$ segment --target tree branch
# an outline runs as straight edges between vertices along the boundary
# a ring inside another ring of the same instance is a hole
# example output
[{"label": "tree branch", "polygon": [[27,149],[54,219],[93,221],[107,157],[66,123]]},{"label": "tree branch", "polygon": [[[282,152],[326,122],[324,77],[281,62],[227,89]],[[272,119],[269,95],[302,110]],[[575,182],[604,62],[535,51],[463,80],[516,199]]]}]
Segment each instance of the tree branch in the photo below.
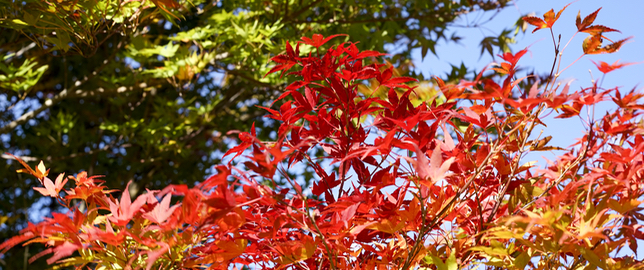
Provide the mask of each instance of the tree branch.
[{"label": "tree branch", "polygon": [[[0,134],[5,134],[31,119],[35,118],[39,114],[55,105],[66,98],[73,97],[78,97],[91,96],[105,91],[102,87],[91,91],[85,91],[78,89],[81,86],[93,78],[105,68],[108,64],[110,59],[112,59],[123,44],[123,42],[119,42],[111,56],[105,59],[99,67],[83,79],[75,82],[69,89],[65,89],[52,98],[45,101],[41,107],[24,114],[17,119],[0,128]],[[116,92],[122,92],[119,90],[128,90],[123,87],[119,87]]]},{"label": "tree branch", "polygon": [[287,14],[289,15],[284,17],[286,17],[284,21],[285,23],[288,22],[294,21],[293,19],[297,18],[299,16],[303,13],[308,10],[313,6],[322,1],[320,0],[316,0],[303,7],[297,11],[291,14]]},{"label": "tree branch", "polygon": [[[402,17],[387,17],[375,18],[369,17],[369,19],[358,19],[352,18],[335,20],[333,19],[326,19],[306,21],[298,20],[292,20],[289,22],[296,24],[304,24],[315,23],[322,24],[337,23],[342,24],[365,23],[383,22],[392,21],[407,21],[411,19],[423,20],[432,19],[437,19],[437,15],[433,14],[431,15],[412,16]],[[455,17],[465,14],[470,13],[470,11],[462,11],[450,14]],[[295,18],[295,16],[288,16],[292,18]]]},{"label": "tree branch", "polygon": [[[30,156],[16,156],[26,162],[29,162],[41,160],[47,161],[58,160],[64,160],[79,157],[90,155],[103,151],[107,151],[112,148],[116,146],[116,141],[112,142],[114,143],[107,144],[103,147],[94,149],[87,152],[83,152],[73,153],[67,156],[59,157],[48,156],[43,158],[34,157]],[[11,156],[6,154],[0,154],[0,158],[11,160],[15,159]],[[127,148],[132,146],[132,144],[126,143],[117,147]]]}]

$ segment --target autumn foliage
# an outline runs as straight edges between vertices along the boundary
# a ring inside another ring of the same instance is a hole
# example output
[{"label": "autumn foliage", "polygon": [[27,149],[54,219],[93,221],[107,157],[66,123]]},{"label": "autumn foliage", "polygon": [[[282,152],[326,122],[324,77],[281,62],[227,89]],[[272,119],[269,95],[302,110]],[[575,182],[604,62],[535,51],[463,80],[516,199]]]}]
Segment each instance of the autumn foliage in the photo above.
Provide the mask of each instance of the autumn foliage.
[{"label": "autumn foliage", "polygon": [[[634,91],[626,92],[594,83],[575,92],[558,82],[560,54],[555,59],[547,81],[516,77],[518,63],[528,50],[500,55],[503,62],[471,81],[447,83],[435,77],[436,96],[423,102],[414,88],[407,84],[415,79],[395,76],[393,66],[368,62],[384,54],[373,51],[360,51],[353,42],[327,45],[334,36],[312,35],[293,45],[286,43],[286,52],[271,59],[276,64],[270,73],[278,72],[297,79],[286,88],[279,107],[265,108],[269,118],[281,123],[275,142],[258,141],[255,129],[238,134],[241,143],[225,154],[244,165],[217,165],[217,173],[194,187],[173,184],[160,191],[149,191],[133,200],[127,190],[120,192],[107,189],[97,177],[88,177],[86,173],[49,180],[44,164],[24,170],[38,178],[45,188],[34,188],[69,209],[23,230],[22,234],[0,245],[2,251],[22,243],[43,243],[49,248],[31,260],[51,254],[46,260],[51,264],[81,267],[97,265],[109,269],[255,268],[266,269],[466,269],[481,266],[511,269],[643,269],[644,264],[625,254],[637,252],[637,239],[644,239],[640,223],[644,218],[641,198],[644,193],[644,127],[640,119],[644,109],[643,94]],[[549,113],[561,118],[578,117],[586,124],[585,136],[542,169],[522,158],[530,152],[559,149],[533,131]],[[579,32],[591,34],[583,44],[583,55],[616,52],[625,40],[602,45],[603,33],[617,30],[593,24],[596,12],[576,21]],[[311,188],[304,188],[286,173],[291,166],[311,166],[318,179]],[[524,20],[540,29],[551,29],[563,11],[547,13],[544,18],[528,17]],[[613,102],[617,108],[596,119],[584,113],[601,101]],[[629,64],[597,62],[597,68],[605,74]],[[280,187],[273,179],[283,177],[290,184]],[[325,155],[316,158],[312,151],[323,148]],[[75,187],[64,189],[66,179],[72,179]]]}]

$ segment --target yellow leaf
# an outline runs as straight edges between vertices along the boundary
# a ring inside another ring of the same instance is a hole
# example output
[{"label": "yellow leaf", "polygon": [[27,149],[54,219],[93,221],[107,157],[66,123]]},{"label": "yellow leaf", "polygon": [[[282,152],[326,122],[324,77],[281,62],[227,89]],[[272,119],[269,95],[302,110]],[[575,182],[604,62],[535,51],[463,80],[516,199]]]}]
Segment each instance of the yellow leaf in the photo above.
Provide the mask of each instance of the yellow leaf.
[{"label": "yellow leaf", "polygon": [[27,26],[28,24],[25,22],[19,19],[13,19],[12,22],[16,24]]},{"label": "yellow leaf", "polygon": [[630,211],[641,204],[642,204],[642,201],[639,201],[635,199],[630,200],[622,202],[613,199],[609,199],[609,204],[610,208],[622,214],[626,213],[626,212]]},{"label": "yellow leaf", "polygon": [[6,222],[9,218],[10,217],[4,216],[0,216],[0,225],[5,224]]},{"label": "yellow leaf", "polygon": [[370,229],[392,234],[398,231],[404,227],[406,219],[404,217],[401,221],[395,222],[395,223],[390,220],[384,220],[369,226],[367,227]]},{"label": "yellow leaf", "polygon": [[42,160],[41,161],[39,164],[36,169],[37,173],[44,175],[45,175],[46,169],[44,164]]},{"label": "yellow leaf", "polygon": [[585,259],[593,266],[602,268],[603,269],[607,269],[605,262],[600,259],[600,257],[591,250],[581,247],[580,252],[584,258]]},{"label": "yellow leaf", "polygon": [[499,228],[498,231],[491,232],[494,238],[503,239],[508,239],[523,238],[524,234],[522,233],[516,233],[511,230],[508,228]]}]

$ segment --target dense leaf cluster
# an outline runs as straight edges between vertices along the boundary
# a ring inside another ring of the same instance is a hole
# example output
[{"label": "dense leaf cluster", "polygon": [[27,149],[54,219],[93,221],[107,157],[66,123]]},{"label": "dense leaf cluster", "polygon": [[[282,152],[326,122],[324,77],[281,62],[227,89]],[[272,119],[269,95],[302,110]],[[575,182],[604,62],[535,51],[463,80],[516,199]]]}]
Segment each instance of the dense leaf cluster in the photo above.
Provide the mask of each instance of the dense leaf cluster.
[{"label": "dense leaf cluster", "polygon": [[[644,169],[644,126],[640,118],[644,109],[644,94],[633,91],[624,94],[617,88],[603,88],[598,82],[574,92],[554,79],[523,87],[516,75],[519,61],[527,50],[499,55],[505,61],[493,69],[496,73],[450,84],[434,78],[441,97],[414,104],[417,87],[407,85],[413,78],[395,76],[391,66],[366,61],[383,53],[359,49],[355,43],[344,42],[323,51],[324,44],[343,35],[327,37],[315,33],[293,46],[286,42],[286,52],[271,58],[276,64],[268,73],[282,73],[294,78],[273,106],[264,108],[279,126],[275,140],[261,140],[254,127],[239,134],[240,144],[226,152],[244,165],[230,163],[214,167],[218,172],[193,188],[183,185],[170,185],[159,191],[149,191],[132,200],[127,187],[118,200],[96,178],[80,172],[75,178],[76,187],[64,190],[65,176],[50,180],[43,164],[21,170],[35,176],[45,188],[34,188],[42,194],[54,198],[69,210],[67,214],[57,213],[43,222],[29,225],[21,234],[0,245],[3,251],[25,241],[45,243],[49,248],[34,258],[53,253],[48,262],[60,265],[95,266],[99,269],[186,268],[229,269],[235,267],[274,269],[474,269],[482,266],[488,269],[643,269],[644,263],[619,251],[630,249],[633,253],[644,236],[639,223],[643,221]],[[585,134],[574,146],[543,168],[521,160],[527,153],[553,149],[546,139],[532,133],[547,113],[563,118],[578,117],[587,124]],[[314,169],[316,181],[312,187],[303,187],[285,171],[290,166],[305,166]],[[581,113],[603,101],[613,102],[616,108],[597,119]],[[599,62],[596,66],[605,74],[628,64]],[[324,150],[324,156],[312,155],[317,146]],[[277,184],[276,179],[286,179],[288,185]]]},{"label": "dense leaf cluster", "polygon": [[[280,94],[288,80],[275,75],[262,77],[268,70],[266,64],[270,58],[283,52],[284,42],[317,33],[327,35],[343,32],[360,41],[356,47],[383,51],[384,44],[396,44],[398,49],[389,61],[401,67],[409,66],[411,50],[415,48],[433,52],[438,41],[458,41],[447,30],[460,15],[476,11],[493,11],[504,7],[508,1],[459,1],[373,0],[352,2],[308,0],[269,1],[261,0],[185,1],[161,0],[139,1],[88,0],[52,1],[30,0],[20,1],[0,0],[0,153],[10,152],[27,161],[43,160],[58,172],[78,172],[85,169],[91,175],[104,174],[110,186],[122,189],[131,180],[134,194],[140,194],[147,188],[161,188],[171,183],[191,185],[204,179],[235,138],[227,135],[228,130],[247,130],[254,121],[260,128],[257,136],[265,140],[278,129],[275,122],[261,117],[265,112],[254,105],[268,106]],[[25,226],[30,212],[37,218],[58,207],[54,200],[41,199],[29,188],[36,182],[15,175],[15,163],[3,162],[0,171],[0,215],[5,226],[0,229],[0,238],[6,239]],[[32,246],[30,251],[15,249],[8,254],[13,260],[6,261],[8,269],[22,269],[26,260],[23,255],[36,252]],[[303,177],[311,183],[314,170],[307,170]]]}]

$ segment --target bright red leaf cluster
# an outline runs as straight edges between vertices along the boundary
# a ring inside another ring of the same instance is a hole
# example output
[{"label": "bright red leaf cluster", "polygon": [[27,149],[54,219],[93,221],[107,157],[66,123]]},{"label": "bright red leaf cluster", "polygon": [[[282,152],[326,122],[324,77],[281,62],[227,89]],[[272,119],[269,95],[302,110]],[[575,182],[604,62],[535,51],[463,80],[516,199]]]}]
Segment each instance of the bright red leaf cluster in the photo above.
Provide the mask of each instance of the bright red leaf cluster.
[{"label": "bright red leaf cluster", "polygon": [[[419,104],[412,99],[416,89],[406,84],[415,79],[394,76],[393,67],[366,61],[384,54],[359,50],[354,42],[343,43],[320,50],[332,38],[315,35],[294,46],[286,43],[286,53],[272,58],[277,65],[271,70],[297,78],[278,99],[284,102],[277,108],[266,108],[269,117],[280,123],[276,142],[258,141],[254,128],[238,135],[242,143],[225,154],[244,157],[243,166],[218,165],[217,173],[198,186],[172,185],[160,191],[149,191],[132,201],[127,188],[117,200],[97,179],[81,173],[74,178],[76,186],[59,194],[65,183],[62,175],[53,183],[42,166],[24,169],[45,184],[40,193],[54,197],[71,211],[66,214],[57,213],[0,246],[3,251],[25,241],[43,243],[50,248],[33,259],[52,253],[47,262],[80,267],[97,264],[122,269],[172,269],[191,268],[227,269],[243,266],[261,269],[445,269],[467,269],[481,265],[511,269],[642,269],[644,264],[630,256],[614,255],[626,247],[636,253],[638,239],[644,239],[642,198],[644,194],[644,127],[641,121],[643,95],[633,91],[625,95],[616,88],[605,89],[596,83],[570,94],[569,86],[553,82],[525,84],[528,78],[516,78],[517,63],[527,50],[500,55],[504,61],[493,76],[479,76],[473,81],[446,83],[436,77],[435,87],[440,96]],[[528,152],[561,149],[547,145],[551,137],[539,138],[534,130],[548,113],[585,120],[588,128],[576,144],[543,169],[523,159]],[[302,187],[285,172],[296,164],[313,167],[317,180],[310,189]],[[613,101],[618,107],[597,120],[581,117],[586,108],[602,101]],[[539,28],[550,28],[563,12],[550,11],[542,19],[527,19]],[[596,12],[577,23],[580,30],[591,29]],[[313,46],[319,54],[300,55],[301,43]],[[366,81],[373,81],[367,93],[357,90]],[[607,72],[622,66],[599,64]],[[321,159],[311,153],[321,147],[325,154]],[[288,186],[277,185],[278,177],[289,182]]]}]

